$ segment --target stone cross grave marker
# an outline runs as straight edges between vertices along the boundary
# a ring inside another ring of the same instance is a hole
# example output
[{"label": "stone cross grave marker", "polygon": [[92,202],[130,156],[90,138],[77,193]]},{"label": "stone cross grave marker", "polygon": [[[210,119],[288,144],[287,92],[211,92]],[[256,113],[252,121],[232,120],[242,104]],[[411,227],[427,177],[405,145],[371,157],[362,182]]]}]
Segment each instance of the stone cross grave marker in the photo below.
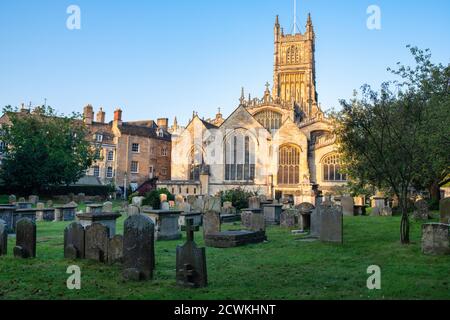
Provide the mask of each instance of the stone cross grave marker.
[{"label": "stone cross grave marker", "polygon": [[85,233],[85,259],[101,262],[106,264],[108,256],[109,232],[109,228],[99,223],[94,223],[87,227]]},{"label": "stone cross grave marker", "polygon": [[207,287],[207,282],[206,252],[204,248],[198,248],[194,240],[194,232],[199,230],[199,226],[193,226],[193,219],[188,218],[186,222],[187,242],[182,246],[177,246],[176,267],[176,276],[177,284],[184,287],[196,288]]},{"label": "stone cross grave marker", "polygon": [[81,259],[85,259],[85,229],[80,223],[74,222],[65,228],[64,235],[64,258],[72,260]]},{"label": "stone cross grave marker", "polygon": [[153,278],[153,271],[155,267],[155,255],[154,251],[155,233],[155,226],[153,222],[149,217],[142,215],[129,216],[125,222],[124,228],[123,251],[123,268],[124,266],[123,277],[127,280],[135,281],[150,280]]},{"label": "stone cross grave marker", "polygon": [[27,218],[23,218],[17,222],[16,229],[16,245],[14,248],[14,256],[20,258],[36,258],[36,224],[31,220]]}]

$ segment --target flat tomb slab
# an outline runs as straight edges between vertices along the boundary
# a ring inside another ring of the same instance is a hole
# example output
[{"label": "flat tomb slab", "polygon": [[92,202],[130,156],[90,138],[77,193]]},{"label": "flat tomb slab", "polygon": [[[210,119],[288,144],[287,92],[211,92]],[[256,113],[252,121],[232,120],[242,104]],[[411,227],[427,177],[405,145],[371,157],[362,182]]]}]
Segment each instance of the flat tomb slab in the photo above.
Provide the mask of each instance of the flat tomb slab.
[{"label": "flat tomb slab", "polygon": [[254,244],[263,242],[267,239],[265,231],[261,231],[255,232],[241,230],[243,231],[227,231],[215,233],[208,234],[205,238],[205,242],[206,246],[210,247],[219,248],[230,248],[247,245],[248,244]]}]

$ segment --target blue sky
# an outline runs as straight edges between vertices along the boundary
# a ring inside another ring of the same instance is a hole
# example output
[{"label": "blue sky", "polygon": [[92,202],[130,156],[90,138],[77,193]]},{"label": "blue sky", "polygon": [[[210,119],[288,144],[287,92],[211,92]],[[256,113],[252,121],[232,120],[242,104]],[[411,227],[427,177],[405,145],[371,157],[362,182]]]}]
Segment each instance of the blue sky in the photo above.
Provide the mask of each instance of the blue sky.
[{"label": "blue sky", "polygon": [[[176,115],[182,125],[186,123],[194,110],[204,117],[213,117],[219,106],[226,117],[237,107],[241,85],[254,96],[262,96],[266,81],[272,82],[273,54],[273,27],[275,16],[279,14],[281,23],[289,32],[293,21],[293,0],[173,0],[169,1],[143,0],[38,0],[1,0],[0,5],[0,106],[24,103],[43,104],[45,97],[49,104],[61,112],[81,111],[82,107],[90,102],[96,110],[101,106],[107,111],[107,118],[111,120],[113,110],[117,107],[124,109],[124,120],[151,119],[168,116],[171,122]],[[353,90],[365,83],[377,85],[391,76],[385,69],[399,61],[410,63],[411,59],[405,45],[410,44],[432,49],[434,62],[448,63],[450,59],[450,0],[298,0],[298,24],[304,30],[307,12],[311,12],[317,37],[316,48],[317,80],[319,99],[324,110],[339,107],[338,99],[351,97]],[[366,29],[367,7],[374,4],[381,8],[382,29],[378,31]],[[81,30],[70,31],[66,27],[67,7],[74,4],[81,8]]]}]

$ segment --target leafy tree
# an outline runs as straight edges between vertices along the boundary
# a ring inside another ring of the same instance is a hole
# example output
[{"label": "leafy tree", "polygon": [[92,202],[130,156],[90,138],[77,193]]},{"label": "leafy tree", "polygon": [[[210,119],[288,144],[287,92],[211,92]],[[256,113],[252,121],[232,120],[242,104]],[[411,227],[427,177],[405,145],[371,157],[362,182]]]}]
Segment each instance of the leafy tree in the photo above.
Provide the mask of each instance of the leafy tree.
[{"label": "leafy tree", "polygon": [[3,156],[0,177],[4,185],[13,190],[21,192],[31,192],[36,193],[50,186],[61,185],[69,185],[78,181],[95,160],[96,151],[88,140],[89,131],[75,113],[69,117],[57,114],[51,107],[38,107],[31,112],[5,107],[4,114],[8,116],[9,122],[2,125],[0,139],[6,146]]},{"label": "leafy tree", "polygon": [[402,214],[401,229],[401,242],[408,245],[410,226],[408,212],[408,193],[413,185],[419,181],[425,183],[441,179],[448,174],[448,155],[450,151],[448,141],[449,106],[448,101],[448,68],[431,64],[429,54],[415,48],[410,48],[417,64],[416,68],[401,66],[393,73],[401,76],[403,82],[383,83],[380,92],[373,91],[368,85],[363,86],[361,96],[355,95],[351,101],[341,101],[342,111],[336,115],[336,133],[346,170],[351,178],[364,184],[369,183],[379,188],[392,191],[398,198]]}]

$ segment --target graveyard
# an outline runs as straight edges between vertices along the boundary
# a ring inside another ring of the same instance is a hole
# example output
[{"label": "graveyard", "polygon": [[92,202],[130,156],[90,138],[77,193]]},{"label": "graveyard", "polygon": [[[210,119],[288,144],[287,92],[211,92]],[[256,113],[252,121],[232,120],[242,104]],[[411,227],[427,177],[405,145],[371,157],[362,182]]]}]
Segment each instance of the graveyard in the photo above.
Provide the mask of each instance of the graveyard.
[{"label": "graveyard", "polygon": [[[155,264],[152,279],[147,281],[128,281],[123,278],[123,265],[102,263],[90,259],[75,260],[64,258],[64,230],[71,223],[67,221],[36,221],[36,258],[20,259],[14,257],[16,235],[9,235],[8,255],[0,257],[0,299],[65,300],[128,300],[232,300],[237,299],[286,300],[359,299],[363,300],[418,299],[450,299],[450,280],[448,276],[450,267],[450,255],[426,255],[422,254],[422,222],[411,221],[411,246],[401,246],[398,235],[400,216],[343,216],[343,243],[327,243],[320,241],[312,241],[303,234],[292,233],[291,229],[269,223],[266,227],[266,241],[229,248],[205,247],[208,277],[208,286],[196,289],[177,286],[177,247],[186,243],[186,231],[181,231],[182,239],[154,241]],[[369,276],[367,268],[373,265],[381,266],[382,273],[382,290],[368,290],[366,283]],[[70,265],[78,265],[81,270],[81,290],[68,290],[66,283],[69,276],[66,272]],[[241,230],[245,227],[238,221],[222,223],[221,228],[222,232]],[[123,235],[127,214],[123,213],[116,222],[115,235]],[[200,227],[194,234],[195,243],[202,249],[205,245],[203,231]],[[122,204],[118,201],[113,201],[113,211],[121,211]],[[438,222],[439,212],[432,212],[433,219],[429,222]],[[80,205],[78,209],[84,209],[86,205]]]}]

